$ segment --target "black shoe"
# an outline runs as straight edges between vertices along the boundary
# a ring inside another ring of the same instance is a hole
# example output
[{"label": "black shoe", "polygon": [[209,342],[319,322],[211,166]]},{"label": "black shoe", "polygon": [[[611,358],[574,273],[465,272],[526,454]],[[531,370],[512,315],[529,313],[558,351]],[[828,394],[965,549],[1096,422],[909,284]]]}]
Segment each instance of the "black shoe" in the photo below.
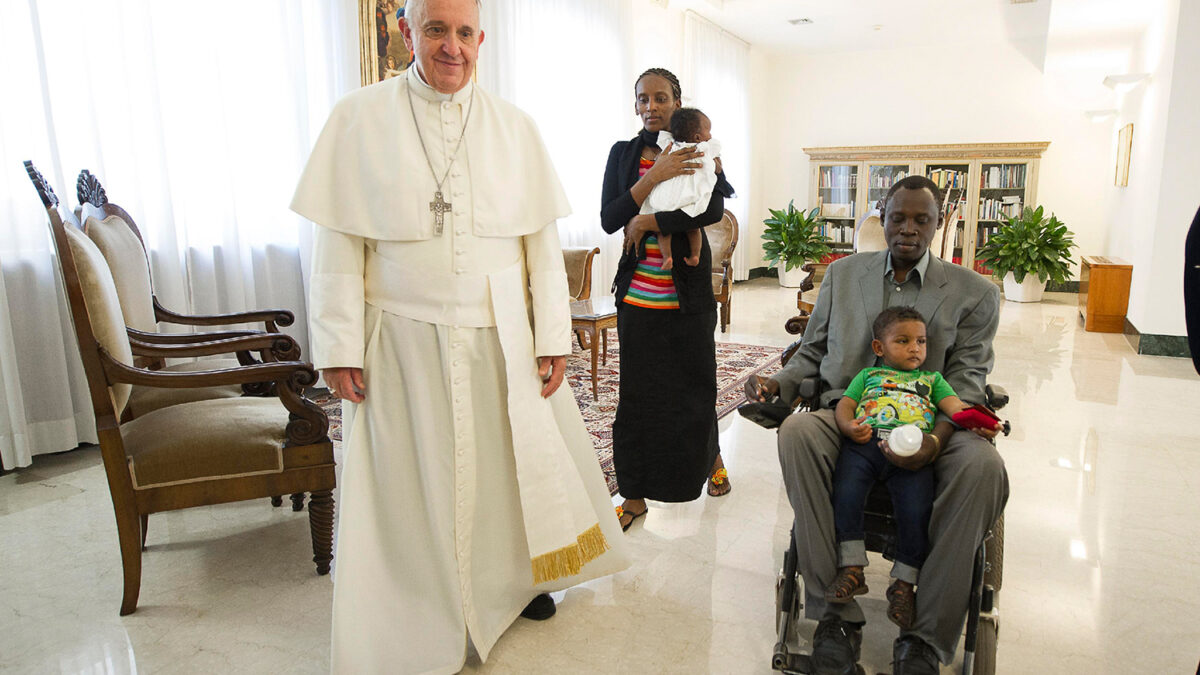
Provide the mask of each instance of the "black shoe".
[{"label": "black shoe", "polygon": [[906,635],[899,638],[894,642],[893,657],[893,675],[939,675],[939,660],[933,649],[928,643],[913,635]]},{"label": "black shoe", "polygon": [[861,626],[834,617],[825,619],[820,621],[814,634],[811,660],[815,675],[856,675],[856,664],[860,656],[862,636]]},{"label": "black shoe", "polygon": [[535,597],[522,611],[520,615],[525,618],[537,621],[542,621],[551,618],[556,612],[556,606],[551,596],[546,592]]}]

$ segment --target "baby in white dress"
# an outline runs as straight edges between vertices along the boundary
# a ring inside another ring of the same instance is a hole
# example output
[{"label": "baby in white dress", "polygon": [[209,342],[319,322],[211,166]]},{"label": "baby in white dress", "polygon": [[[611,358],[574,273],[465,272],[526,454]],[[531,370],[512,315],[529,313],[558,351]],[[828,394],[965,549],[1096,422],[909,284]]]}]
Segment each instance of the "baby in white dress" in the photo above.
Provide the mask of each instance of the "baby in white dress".
[{"label": "baby in white dress", "polygon": [[[657,142],[658,147],[666,149],[670,143],[672,152],[689,147],[694,147],[705,155],[697,160],[702,166],[693,173],[674,177],[655,186],[642,204],[640,213],[645,214],[678,210],[682,210],[694,217],[706,211],[717,181],[715,160],[720,154],[720,143],[711,136],[711,120],[697,108],[680,108],[672,114],[668,131],[660,131]],[[702,244],[700,229],[687,230],[689,252],[685,260],[689,266],[698,266]],[[662,254],[661,269],[672,269],[671,234],[661,233],[657,237]]]}]

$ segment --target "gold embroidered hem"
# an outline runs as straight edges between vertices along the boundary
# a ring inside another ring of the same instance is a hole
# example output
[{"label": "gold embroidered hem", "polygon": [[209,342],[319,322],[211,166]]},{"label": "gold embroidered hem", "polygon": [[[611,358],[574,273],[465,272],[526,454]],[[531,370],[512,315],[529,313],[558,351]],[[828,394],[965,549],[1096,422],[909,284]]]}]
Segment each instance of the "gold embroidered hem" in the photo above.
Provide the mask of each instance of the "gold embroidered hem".
[{"label": "gold embroidered hem", "polygon": [[539,556],[530,561],[535,585],[572,575],[578,574],[587,563],[597,558],[610,548],[610,547],[598,523],[578,536],[576,543]]}]

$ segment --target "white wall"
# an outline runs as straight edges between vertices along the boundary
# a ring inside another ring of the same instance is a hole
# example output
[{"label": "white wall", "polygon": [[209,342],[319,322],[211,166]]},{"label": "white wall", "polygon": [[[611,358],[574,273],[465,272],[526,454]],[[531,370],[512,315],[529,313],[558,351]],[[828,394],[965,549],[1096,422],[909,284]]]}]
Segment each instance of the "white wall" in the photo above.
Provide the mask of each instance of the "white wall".
[{"label": "white wall", "polygon": [[1045,74],[1009,44],[986,44],[967,51],[940,49],[848,52],[832,54],[771,54],[766,80],[757,103],[766,129],[759,130],[756,151],[765,170],[757,189],[763,205],[778,208],[794,197],[797,205],[809,206],[809,162],[801,148],[816,146],[1051,141],[1041,163],[1037,199],[1075,231],[1080,254],[1107,253],[1108,225],[1103,201],[1096,198],[1112,180],[1110,124],[1093,124],[1083,114],[1084,107],[1071,96],[1063,75]]},{"label": "white wall", "polygon": [[1200,202],[1200,79],[1194,75],[1200,68],[1200,46],[1193,40],[1176,40],[1178,35],[1200,26],[1200,4],[1170,0],[1163,4],[1159,17],[1146,34],[1130,65],[1129,72],[1150,72],[1151,78],[1125,95],[1114,130],[1128,123],[1134,123],[1133,147],[1128,188],[1107,187],[1111,210],[1112,254],[1122,256],[1134,264],[1128,319],[1142,334],[1186,335],[1182,291],[1183,244],[1188,226]]}]

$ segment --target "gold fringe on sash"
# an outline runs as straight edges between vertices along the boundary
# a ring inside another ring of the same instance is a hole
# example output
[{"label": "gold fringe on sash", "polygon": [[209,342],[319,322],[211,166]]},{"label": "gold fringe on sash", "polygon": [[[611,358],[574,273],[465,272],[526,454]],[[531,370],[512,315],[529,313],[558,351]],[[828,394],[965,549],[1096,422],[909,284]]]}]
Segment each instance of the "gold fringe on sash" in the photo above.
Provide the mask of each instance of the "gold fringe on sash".
[{"label": "gold fringe on sash", "polygon": [[577,574],[581,571],[583,566],[601,555],[611,548],[597,523],[578,536],[575,543],[536,557],[531,560],[532,571],[535,585],[560,578]]}]

